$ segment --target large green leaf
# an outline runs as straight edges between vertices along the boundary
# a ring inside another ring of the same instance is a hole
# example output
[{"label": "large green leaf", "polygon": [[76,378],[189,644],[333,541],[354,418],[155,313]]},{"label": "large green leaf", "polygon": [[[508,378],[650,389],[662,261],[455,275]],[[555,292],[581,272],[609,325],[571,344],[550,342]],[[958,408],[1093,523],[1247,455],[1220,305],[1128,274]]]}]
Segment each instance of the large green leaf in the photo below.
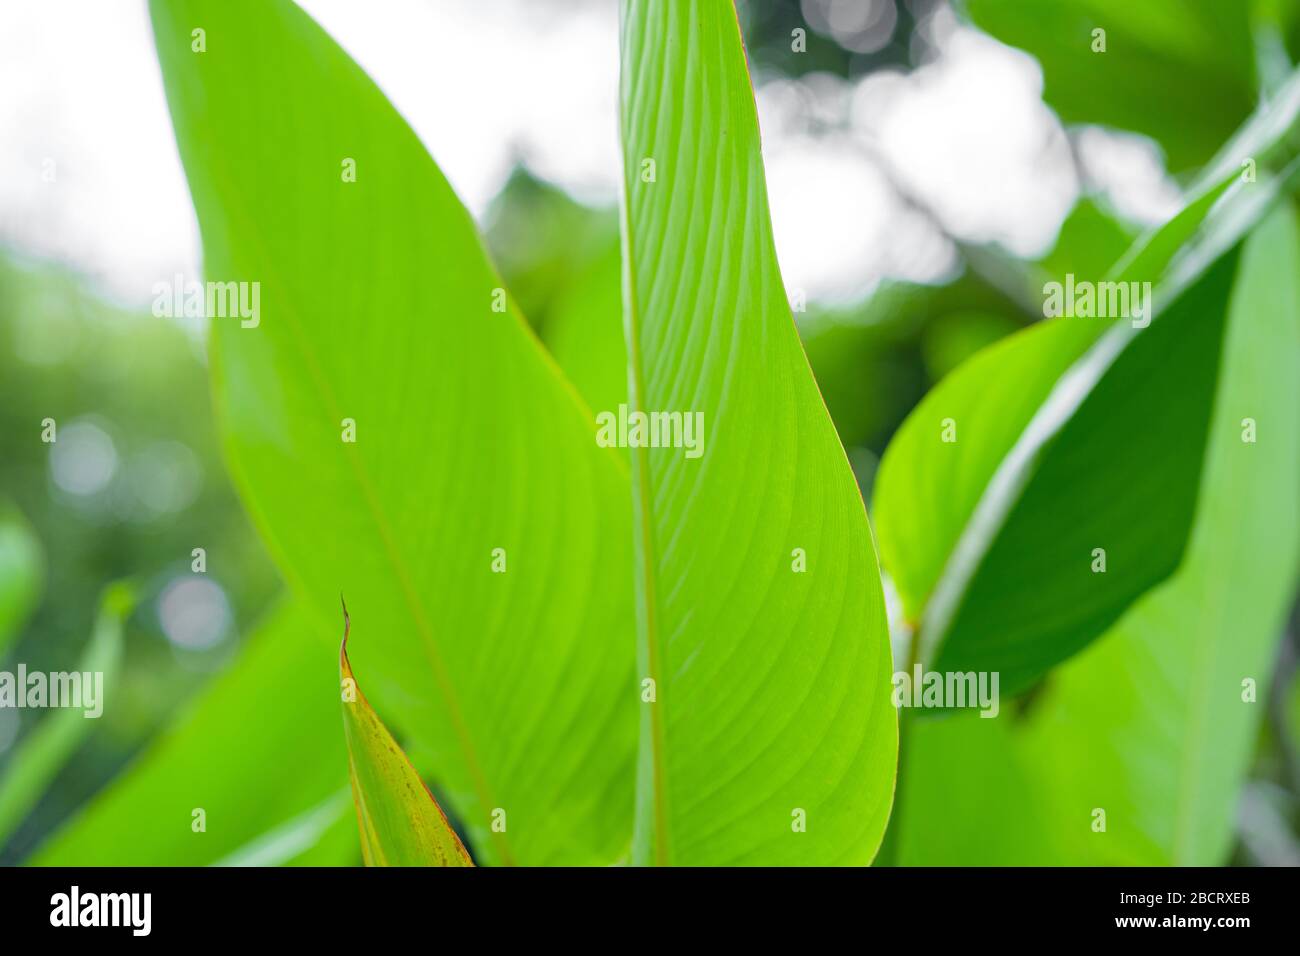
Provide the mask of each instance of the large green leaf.
[{"label": "large green leaf", "polygon": [[[267,864],[293,861],[336,865],[358,861],[356,822],[347,793],[347,754],[338,729],[339,684],[335,667],[336,635],[317,625],[314,617],[292,602],[274,611],[247,640],[232,668],[220,676],[165,733],[33,857],[38,865],[208,865],[219,861]],[[339,831],[327,847],[317,847],[324,834]],[[203,810],[201,830],[195,810]]]},{"label": "large green leaf", "polygon": [[890,654],[877,567],[863,504],[799,343],[774,255],[754,102],[734,8],[730,0],[631,1],[622,15],[622,133],[624,156],[624,302],[633,410],[702,416],[700,457],[681,447],[632,448],[641,679],[654,682],[655,700],[644,703],[633,861],[663,864],[866,863],[878,847],[890,807],[897,742],[896,715],[889,700]]},{"label": "large green leaf", "polygon": [[339,656],[345,738],[348,745],[350,776],[365,863],[372,866],[473,866],[466,850],[428,788],[365,697],[357,683],[347,655],[347,624]]},{"label": "large green leaf", "polygon": [[44,581],[44,556],[39,542],[29,524],[16,507],[0,501],[0,660],[3,660],[9,645],[17,636],[40,597]]},{"label": "large green leaf", "polygon": [[[472,221],[413,133],[367,77],[306,15],[289,2],[154,0],[151,6],[172,118],[200,222],[208,279],[260,281],[261,321],[255,329],[228,318],[213,320],[212,350],[216,403],[233,472],[257,524],[291,582],[327,628],[342,588],[372,637],[355,654],[377,706],[432,762],[433,772],[482,860],[536,864],[608,862],[627,847],[635,734],[630,536],[626,472],[617,454],[596,446],[592,419],[513,307],[493,311],[501,281],[487,260]],[[191,30],[206,29],[206,53],[191,52]],[[355,423],[355,443],[341,440],[344,419]],[[489,827],[497,809],[507,816],[504,831]],[[355,182],[344,181],[345,161],[355,160]]]},{"label": "large green leaf", "polygon": [[[1255,104],[1254,53],[1248,3],[1222,0],[990,0],[967,0],[966,6],[975,23],[1004,42],[1024,49],[1036,56],[1044,73],[1044,97],[1066,123],[1097,123],[1151,135],[1163,146],[1170,170],[1181,171],[1203,165]],[[1094,30],[1105,30],[1105,52],[1094,52]]]},{"label": "large green leaf", "polygon": [[[1246,245],[1232,299],[1206,465],[1191,543],[1176,575],[1138,602],[1096,645],[1061,669],[1019,722],[1008,709],[995,721],[975,717],[915,724],[902,803],[902,861],[917,864],[990,863],[989,846],[1005,850],[997,862],[1210,865],[1223,863],[1230,847],[1235,801],[1249,763],[1277,639],[1294,589],[1300,549],[1300,446],[1300,243],[1293,211],[1280,209],[1256,230]],[[991,800],[987,789],[951,787],[961,762],[993,769],[998,780],[1016,781]],[[959,822],[978,819],[982,837],[976,846]],[[1106,831],[1093,832],[1095,809],[1106,810]],[[1256,442],[1242,441],[1247,417],[1256,423]],[[1257,698],[1247,701],[1245,680],[1253,681]]]}]

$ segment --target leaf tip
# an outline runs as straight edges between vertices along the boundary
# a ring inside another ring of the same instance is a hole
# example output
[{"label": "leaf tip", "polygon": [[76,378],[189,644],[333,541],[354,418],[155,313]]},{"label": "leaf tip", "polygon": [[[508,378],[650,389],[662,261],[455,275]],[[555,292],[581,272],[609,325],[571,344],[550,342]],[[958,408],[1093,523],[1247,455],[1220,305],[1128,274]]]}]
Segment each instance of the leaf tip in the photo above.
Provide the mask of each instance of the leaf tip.
[{"label": "leaf tip", "polygon": [[350,631],[350,617],[347,609],[346,602],[341,592],[340,599],[344,622],[344,631],[339,651],[340,667],[345,672],[350,672],[350,665],[347,656],[347,644]]}]

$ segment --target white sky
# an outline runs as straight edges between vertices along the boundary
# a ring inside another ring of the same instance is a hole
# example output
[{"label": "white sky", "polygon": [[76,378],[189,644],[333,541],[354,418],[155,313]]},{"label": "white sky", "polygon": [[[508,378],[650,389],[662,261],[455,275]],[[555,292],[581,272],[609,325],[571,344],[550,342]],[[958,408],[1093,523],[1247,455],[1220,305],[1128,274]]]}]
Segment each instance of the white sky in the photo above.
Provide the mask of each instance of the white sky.
[{"label": "white sky", "polygon": [[[938,57],[909,76],[876,74],[857,85],[825,75],[797,83],[756,77],[778,251],[787,285],[821,301],[857,298],[884,275],[935,280],[953,265],[953,249],[934,223],[967,240],[999,242],[1021,256],[1045,251],[1079,192],[1064,133],[1041,101],[1041,74],[1033,60],[955,24],[945,10],[925,28]],[[145,305],[153,284],[180,271],[197,275],[198,235],[169,125],[144,0],[10,0],[0,6],[0,242],[28,256],[64,261],[94,278],[107,295]],[[299,0],[361,64],[411,123],[473,213],[480,218],[517,160],[587,202],[615,202],[618,167],[616,111],[618,56],[616,2],[602,0]],[[1092,131],[1085,143],[1090,172],[1131,215],[1152,221],[1166,215],[1177,198],[1146,141]],[[896,185],[924,204],[929,216],[901,201]],[[52,160],[56,181],[41,181]]]}]

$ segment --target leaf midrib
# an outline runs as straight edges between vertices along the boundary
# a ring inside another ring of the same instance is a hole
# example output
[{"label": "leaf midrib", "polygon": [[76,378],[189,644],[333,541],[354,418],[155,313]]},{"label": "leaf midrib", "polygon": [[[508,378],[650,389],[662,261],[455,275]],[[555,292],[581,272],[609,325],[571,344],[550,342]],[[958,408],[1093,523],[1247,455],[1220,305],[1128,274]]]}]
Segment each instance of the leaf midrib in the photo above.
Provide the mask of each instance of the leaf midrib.
[{"label": "leaf midrib", "polygon": [[[648,457],[644,449],[632,448],[630,454],[639,479],[635,484],[634,504],[641,529],[641,560],[647,668],[656,697],[650,707],[653,813],[654,817],[653,854],[656,865],[665,866],[670,860],[669,846],[664,719],[660,714],[667,697],[661,684],[661,651],[656,617],[655,556],[651,484]],[[623,242],[623,291],[628,361],[631,380],[629,402],[633,409],[640,409],[644,400],[644,365],[640,347],[640,320],[637,306],[634,238],[630,209],[632,193],[628,177],[627,126],[625,122],[620,129],[622,160],[622,201],[620,205],[620,225]],[[627,70],[627,56],[621,56],[621,70]]]}]

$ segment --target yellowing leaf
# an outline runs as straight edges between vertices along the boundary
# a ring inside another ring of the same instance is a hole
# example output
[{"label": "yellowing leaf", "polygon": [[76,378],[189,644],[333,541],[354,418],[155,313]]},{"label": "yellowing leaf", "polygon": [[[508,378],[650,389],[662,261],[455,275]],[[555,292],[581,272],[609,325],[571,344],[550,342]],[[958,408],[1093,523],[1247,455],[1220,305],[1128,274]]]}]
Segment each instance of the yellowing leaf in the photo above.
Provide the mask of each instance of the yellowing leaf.
[{"label": "yellowing leaf", "polygon": [[345,608],[345,632],[339,655],[345,735],[349,754],[350,775],[357,812],[364,861],[369,866],[473,866],[470,857],[426,785],[358,687],[347,656],[348,618]]}]

